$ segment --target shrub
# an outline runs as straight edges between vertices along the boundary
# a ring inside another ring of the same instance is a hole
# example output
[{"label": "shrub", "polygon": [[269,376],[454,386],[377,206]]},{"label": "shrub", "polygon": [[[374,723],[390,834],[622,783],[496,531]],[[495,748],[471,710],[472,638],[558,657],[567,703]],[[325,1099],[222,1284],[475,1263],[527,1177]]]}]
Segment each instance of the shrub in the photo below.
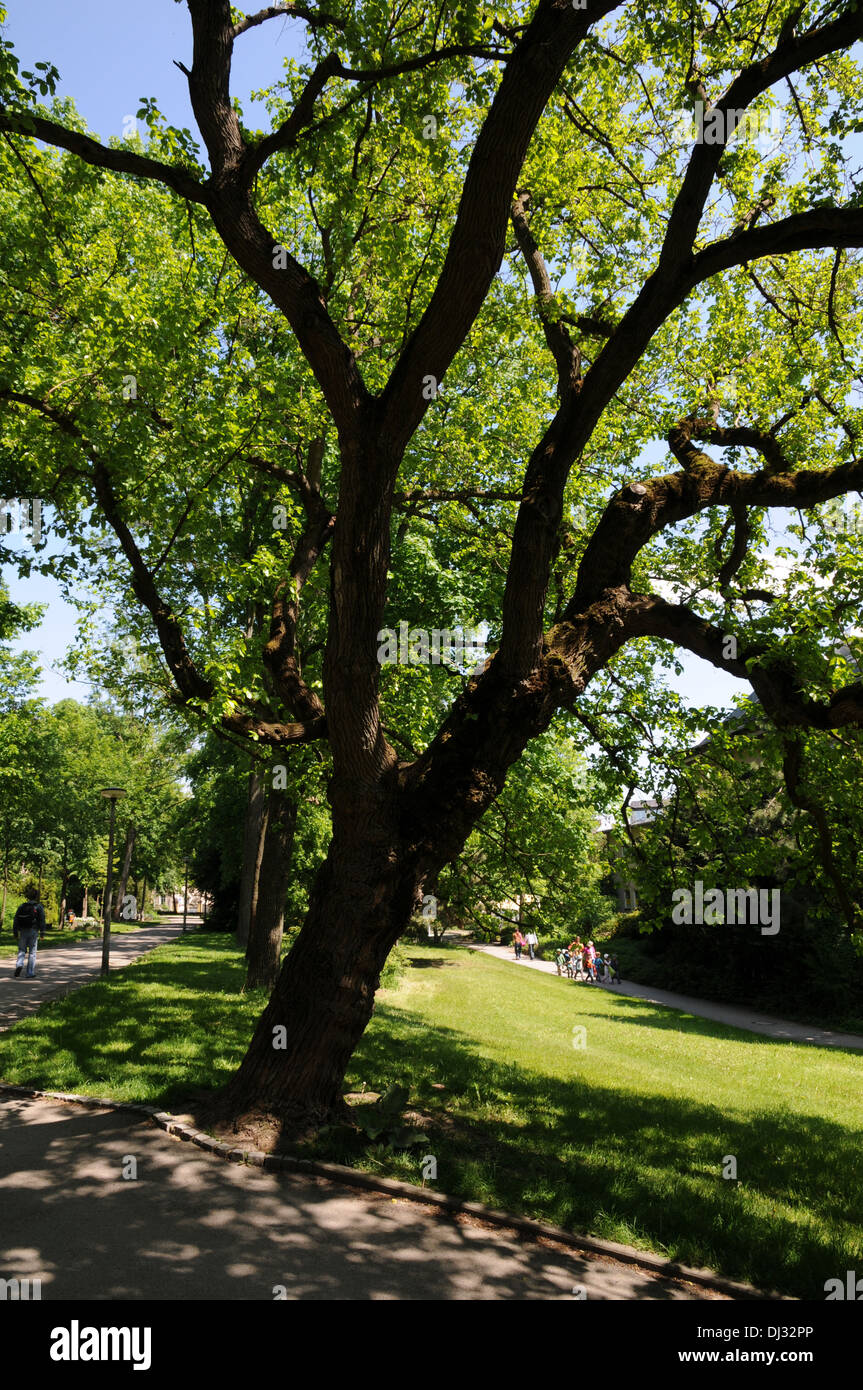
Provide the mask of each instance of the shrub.
[{"label": "shrub", "polygon": [[[381,974],[379,988],[390,989],[396,988],[401,977],[407,967],[408,960],[402,944],[397,943],[391,951],[385,963]],[[425,933],[423,929],[423,937],[425,940]]]}]

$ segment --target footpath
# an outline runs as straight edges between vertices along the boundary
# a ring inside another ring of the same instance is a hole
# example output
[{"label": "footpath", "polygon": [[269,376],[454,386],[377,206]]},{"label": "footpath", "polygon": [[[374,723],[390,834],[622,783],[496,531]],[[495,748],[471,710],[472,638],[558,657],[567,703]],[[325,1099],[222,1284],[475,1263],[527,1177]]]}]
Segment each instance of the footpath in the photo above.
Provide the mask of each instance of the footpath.
[{"label": "footpath", "polygon": [[140,1116],[0,1093],[0,1278],[40,1278],[42,1300],[364,1300],[433,1301],[561,1300],[725,1300],[729,1295],[549,1240],[535,1240],[424,1204],[304,1174],[275,1173],[219,1159],[162,1132]]},{"label": "footpath", "polygon": [[[19,978],[14,977],[15,956],[0,958],[0,1031],[7,1029],[28,1015],[36,1012],[46,1000],[60,997],[99,976],[101,971],[102,941],[95,940],[54,946],[49,950],[37,952],[35,977],[29,981],[23,973]],[[121,968],[182,933],[182,917],[165,917],[158,925],[141,928],[137,931],[112,935],[110,945],[110,966],[112,970]],[[198,924],[198,919],[189,917],[189,928]]]},{"label": "footpath", "polygon": [[[750,1008],[710,1001],[623,980],[620,984],[590,984],[580,981],[576,987],[587,989],[603,989],[608,992],[630,997],[776,1039],[820,1046],[863,1051],[863,1036],[780,1019]],[[511,947],[466,943],[473,949],[521,967],[557,975],[557,969],[553,962],[538,959],[531,962],[526,955],[517,961]]]}]

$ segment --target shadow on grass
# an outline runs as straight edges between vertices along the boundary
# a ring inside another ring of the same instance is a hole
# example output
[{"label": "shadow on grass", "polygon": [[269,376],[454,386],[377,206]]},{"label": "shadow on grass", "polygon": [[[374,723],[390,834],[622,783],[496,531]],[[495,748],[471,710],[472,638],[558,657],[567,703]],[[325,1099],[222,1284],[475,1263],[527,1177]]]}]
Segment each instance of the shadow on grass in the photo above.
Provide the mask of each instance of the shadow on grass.
[{"label": "shadow on grass", "polygon": [[[862,1265],[860,1218],[863,1175],[858,1136],[834,1121],[764,1107],[746,1110],[746,1073],[741,1074],[740,1108],[731,1113],[667,1090],[648,1094],[614,1089],[600,1071],[566,1080],[487,1057],[474,1037],[415,1018],[405,1010],[382,1000],[352,1062],[347,1089],[380,1091],[397,1081],[408,1085],[430,1143],[411,1156],[321,1138],[311,1152],[418,1182],[424,1153],[438,1159],[438,1189],[609,1238],[636,1243],[758,1285],[821,1300],[825,1281]],[[0,1036],[0,1077],[18,1084],[143,1100],[177,1110],[227,1081],[242,1057],[265,998],[262,992],[240,997],[245,964],[231,945],[202,937],[165,948],[175,955],[151,958],[59,1001]],[[659,1008],[646,1025],[714,1038],[776,1044],[706,1020],[682,1018]],[[721,1177],[726,1156],[736,1157],[739,1183]],[[624,1000],[625,1022],[634,1022],[644,1003]],[[808,1052],[798,1047],[795,1053],[804,1076]]]},{"label": "shadow on grass", "polygon": [[[37,1014],[29,1016],[0,1036],[0,1078],[11,1082],[47,1090],[65,1089],[94,1094],[107,1094],[169,1106],[193,1086],[207,1089],[224,1083],[240,1060],[265,1001],[263,990],[240,997],[245,963],[227,948],[223,959],[209,960],[150,958],[116,971],[108,981],[96,980],[62,998],[45,1002]],[[193,957],[196,945],[188,939],[181,948]],[[212,942],[200,941],[203,949],[212,949]]]},{"label": "shadow on grass", "polygon": [[407,957],[406,964],[414,968],[434,968],[449,967],[460,963],[456,960],[446,960],[433,958],[419,957]]},{"label": "shadow on grass", "polygon": [[[592,1079],[565,1081],[493,1062],[476,1051],[473,1040],[449,1029],[431,1027],[382,1004],[353,1061],[350,1076],[352,1090],[363,1082],[378,1089],[398,1081],[412,1087],[411,1104],[422,1110],[429,1144],[421,1150],[437,1157],[439,1189],[608,1238],[644,1244],[694,1266],[707,1265],[728,1275],[805,1298],[824,1299],[824,1281],[859,1265],[863,1255],[860,1222],[863,1170],[858,1136],[827,1120],[772,1111],[728,1114],[694,1100],[616,1090]],[[419,1181],[421,1159],[376,1150],[371,1159],[318,1142],[313,1151]],[[722,1179],[724,1160],[734,1155],[740,1181]],[[693,1020],[692,1031],[719,1037],[710,1024]]]}]

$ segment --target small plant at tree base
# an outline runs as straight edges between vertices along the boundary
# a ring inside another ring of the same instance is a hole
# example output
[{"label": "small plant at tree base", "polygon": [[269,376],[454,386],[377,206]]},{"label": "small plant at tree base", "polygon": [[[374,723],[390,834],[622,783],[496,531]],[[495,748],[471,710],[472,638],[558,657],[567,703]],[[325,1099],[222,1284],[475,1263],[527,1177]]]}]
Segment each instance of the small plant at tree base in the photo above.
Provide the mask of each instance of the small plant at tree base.
[{"label": "small plant at tree base", "polygon": [[395,1149],[407,1149],[415,1145],[426,1143],[427,1137],[424,1133],[406,1124],[402,1114],[410,1093],[406,1087],[396,1084],[374,1103],[356,1107],[353,1117],[358,1128],[373,1142],[381,1142]]}]

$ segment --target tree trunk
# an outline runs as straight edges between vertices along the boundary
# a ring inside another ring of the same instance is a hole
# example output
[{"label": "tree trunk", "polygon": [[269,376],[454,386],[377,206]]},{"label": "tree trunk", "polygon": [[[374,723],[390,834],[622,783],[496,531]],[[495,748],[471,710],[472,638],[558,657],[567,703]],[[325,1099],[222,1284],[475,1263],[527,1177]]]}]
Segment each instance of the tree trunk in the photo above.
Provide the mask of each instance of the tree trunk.
[{"label": "tree trunk", "polygon": [[68,879],[68,869],[67,846],[64,842],[62,873],[62,881],[58,919],[58,929],[63,930],[65,926],[66,898]]},{"label": "tree trunk", "polygon": [[0,931],[1,933],[5,925],[5,916],[7,900],[8,878],[8,849],[4,857],[2,897],[2,905],[0,905]]},{"label": "tree trunk", "polygon": [[[459,855],[474,825],[502,789],[508,767],[520,757],[527,743],[547,728],[559,700],[551,665],[528,681],[502,663],[466,686],[432,743],[409,769],[402,769],[379,721],[377,638],[384,610],[389,556],[389,515],[369,486],[369,478],[387,473],[394,479],[399,459],[370,451],[359,438],[343,444],[338,523],[333,537],[331,611],[323,674],[333,772],[328,789],[334,829],[327,857],[315,879],[303,928],[285,960],[240,1067],[212,1108],[215,1116],[238,1124],[242,1115],[265,1111],[281,1120],[284,1137],[348,1115],[342,1094],[345,1073],[371,1016],[383,964],[441,869]],[[580,628],[585,682],[625,638],[608,624]]]},{"label": "tree trunk", "polygon": [[143,922],[145,913],[147,890],[147,879],[145,875],[143,880],[142,893],[138,908],[138,920]]},{"label": "tree trunk", "polygon": [[[382,967],[396,939],[404,931],[419,900],[415,873],[399,862],[399,799],[376,786],[354,784],[332,797],[334,804],[334,834],[327,857],[312,887],[308,912],[299,936],[281,966],[274,989],[243,1061],[215,1106],[217,1115],[235,1120],[244,1114],[263,1111],[280,1117],[288,1132],[304,1132],[309,1126],[346,1118],[342,1092],[345,1072],[371,1016]],[[343,819],[335,807],[344,796],[349,806]]]},{"label": "tree trunk", "polygon": [[386,958],[443,867],[458,856],[474,825],[501,790],[507,770],[530,737],[547,726],[551,706],[542,692],[516,735],[494,711],[451,735],[447,727],[439,739],[443,752],[429,772],[401,789],[394,774],[385,774],[377,782],[333,775],[328,793],[333,809],[333,834],[327,858],[315,878],[303,927],[280,969],[275,986],[239,1068],[213,1106],[214,1119],[238,1122],[243,1115],[264,1112],[279,1118],[286,1138],[348,1116],[342,1094],[345,1073],[373,1012],[375,995]]},{"label": "tree trunk", "polygon": [[254,769],[249,773],[248,799],[244,827],[243,857],[240,886],[236,941],[238,946],[246,947],[249,940],[254,907],[256,873],[261,842],[262,821],[266,806],[263,777],[258,770]]},{"label": "tree trunk", "polygon": [[246,954],[248,966],[244,989],[265,988],[270,992],[275,985],[279,967],[284,918],[285,901],[292,868],[292,849],[298,809],[297,803],[282,790],[270,789],[262,828],[260,862],[254,911]]},{"label": "tree trunk", "polygon": [[411,912],[397,928],[385,912],[371,910],[373,894],[368,890],[363,905],[350,901],[342,886],[336,884],[335,867],[330,859],[322,870],[303,929],[284,962],[271,997],[239,1069],[225,1090],[224,1107],[232,1117],[259,1110],[278,1115],[289,1125],[305,1126],[346,1118],[342,1092],[345,1072],[370,1018],[382,968],[391,947]]},{"label": "tree trunk", "polygon": [[125,840],[122,862],[115,901],[113,907],[113,918],[119,918],[123,902],[126,892],[132,857],[137,831],[131,824],[127,829]]},{"label": "tree trunk", "polygon": [[82,917],[86,918],[89,914],[89,888],[85,883],[83,891]]}]

